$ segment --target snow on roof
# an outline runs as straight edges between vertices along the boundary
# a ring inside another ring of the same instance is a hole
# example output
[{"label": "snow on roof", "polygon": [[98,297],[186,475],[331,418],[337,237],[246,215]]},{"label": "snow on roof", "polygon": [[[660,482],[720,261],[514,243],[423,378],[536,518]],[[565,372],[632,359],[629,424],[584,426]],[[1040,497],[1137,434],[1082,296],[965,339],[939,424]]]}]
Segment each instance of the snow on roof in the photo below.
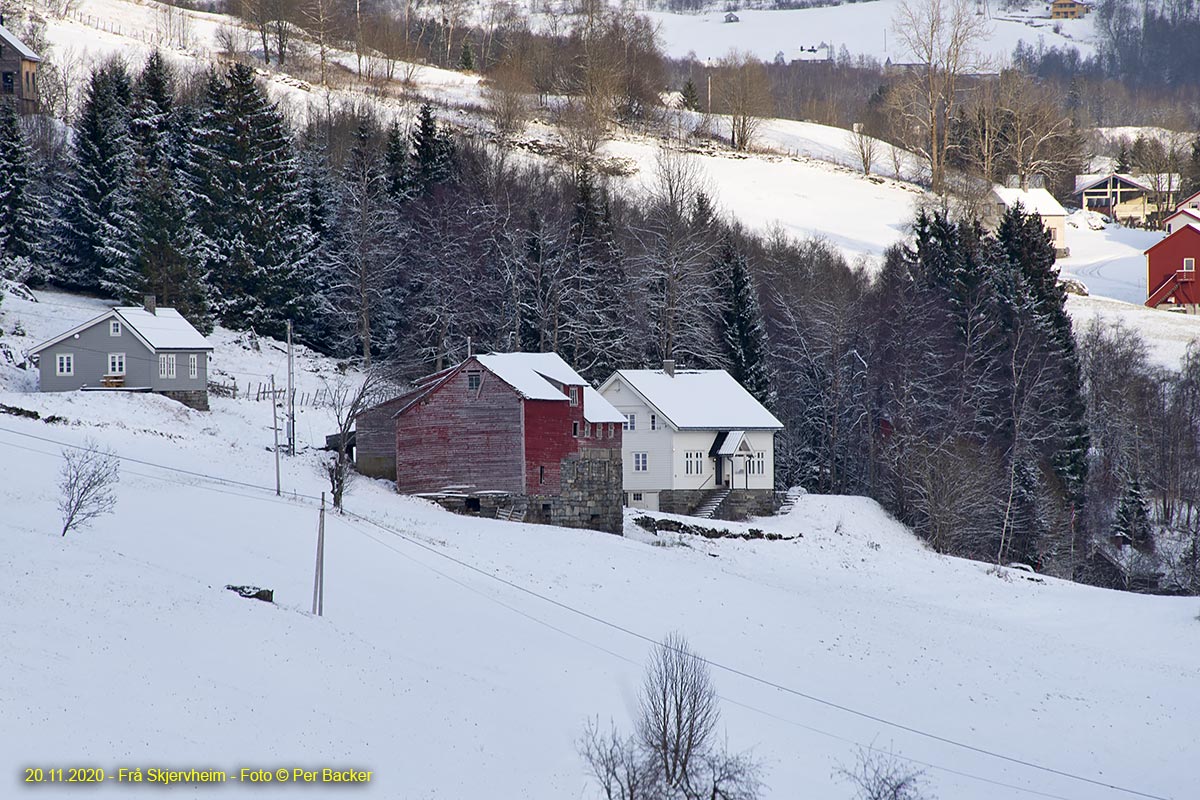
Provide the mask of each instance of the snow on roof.
[{"label": "snow on roof", "polygon": [[737,454],[740,447],[745,440],[745,431],[732,431],[722,440],[720,445],[717,449],[717,455],[725,456],[729,456]]},{"label": "snow on roof", "polygon": [[1027,213],[1035,213],[1042,217],[1051,216],[1065,216],[1065,210],[1044,187],[1025,190],[1000,186],[994,186],[993,191],[1006,208],[1011,208],[1019,202]]},{"label": "snow on roof", "polygon": [[492,353],[475,357],[481,364],[527,399],[544,400],[569,400],[568,396],[560,390],[559,385],[583,385],[584,419],[590,423],[624,422],[626,418],[597,392],[556,353]]},{"label": "snow on roof", "polygon": [[619,370],[609,381],[620,378],[665,416],[678,429],[727,430],[782,429],[782,424],[724,370],[683,370],[675,369],[673,377],[662,370]]},{"label": "snow on roof", "polygon": [[212,350],[212,345],[188,321],[173,308],[158,308],[153,315],[142,307],[118,307],[114,309],[120,317],[156,350],[169,349],[199,349]]},{"label": "snow on roof", "polygon": [[0,40],[17,51],[21,55],[22,59],[36,62],[40,62],[41,58],[33,51],[19,38],[4,26],[0,25]]},{"label": "snow on roof", "polygon": [[1114,177],[1134,185],[1145,191],[1156,191],[1164,189],[1168,191],[1177,191],[1181,182],[1181,176],[1176,173],[1147,174],[1136,176],[1126,173],[1111,172],[1080,175],[1075,175],[1075,188],[1073,194],[1078,194]]},{"label": "snow on roof", "polygon": [[594,424],[611,423],[622,423],[626,421],[625,416],[611,404],[597,391],[590,386],[584,386],[584,417],[586,421]]},{"label": "snow on roof", "polygon": [[1181,207],[1176,210],[1163,219],[1164,223],[1181,215],[1186,215],[1191,217],[1196,220],[1200,221],[1200,208]]}]

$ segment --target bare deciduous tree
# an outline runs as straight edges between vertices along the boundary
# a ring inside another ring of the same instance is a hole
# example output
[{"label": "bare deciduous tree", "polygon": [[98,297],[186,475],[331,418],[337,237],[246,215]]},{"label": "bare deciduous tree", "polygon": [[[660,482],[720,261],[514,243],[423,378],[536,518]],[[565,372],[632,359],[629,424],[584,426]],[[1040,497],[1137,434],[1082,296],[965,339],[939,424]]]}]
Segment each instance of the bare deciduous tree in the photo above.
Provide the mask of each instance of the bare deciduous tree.
[{"label": "bare deciduous tree", "polygon": [[857,751],[855,765],[848,767],[839,765],[833,776],[854,787],[856,800],[933,800],[934,796],[928,792],[925,772],[905,762],[893,752],[870,748],[861,748]]},{"label": "bare deciduous tree", "polygon": [[521,71],[510,63],[505,63],[490,73],[483,89],[483,95],[486,106],[497,132],[503,136],[512,136],[521,132],[530,115],[532,86]]},{"label": "bare deciduous tree", "polygon": [[944,191],[947,154],[952,145],[949,129],[959,98],[959,78],[963,73],[978,69],[983,64],[977,47],[988,34],[986,17],[976,14],[974,4],[967,0],[901,0],[893,20],[893,29],[919,66],[904,77],[891,95],[892,111],[902,119],[900,129],[907,134],[905,144],[929,162],[931,187],[940,194]]},{"label": "bare deciduous tree", "polygon": [[714,92],[716,96],[716,112],[729,115],[731,146],[736,150],[748,150],[752,145],[754,137],[763,117],[769,116],[773,106],[766,70],[763,64],[750,54],[733,51],[722,60],[714,78]]},{"label": "bare deciduous tree", "polygon": [[341,510],[345,492],[353,477],[352,463],[349,442],[357,417],[364,411],[386,396],[390,385],[379,372],[368,372],[357,385],[342,377],[333,381],[325,380],[325,387],[328,399],[326,404],[333,416],[336,427],[336,447],[323,469],[329,480],[333,504],[336,509]]},{"label": "bare deciduous tree", "polygon": [[706,661],[692,651],[685,637],[670,633],[652,653],[643,683],[635,735],[624,739],[614,726],[605,734],[597,721],[588,721],[578,749],[608,800],[659,800],[664,797],[685,800],[756,800],[761,789],[760,766],[749,754],[731,754],[726,743],[716,742],[716,731],[720,716],[717,693]]},{"label": "bare deciduous tree", "polygon": [[115,488],[119,480],[119,459],[109,451],[101,448],[93,441],[87,440],[82,449],[63,449],[62,454],[65,463],[60,473],[59,488],[61,492],[58,505],[63,524],[61,535],[65,536],[68,531],[84,527],[97,517],[113,512],[117,500]]},{"label": "bare deciduous tree", "polygon": [[876,154],[879,147],[879,140],[869,134],[862,123],[855,123],[848,137],[849,144],[856,156],[859,168],[866,177],[870,175],[876,158]]}]

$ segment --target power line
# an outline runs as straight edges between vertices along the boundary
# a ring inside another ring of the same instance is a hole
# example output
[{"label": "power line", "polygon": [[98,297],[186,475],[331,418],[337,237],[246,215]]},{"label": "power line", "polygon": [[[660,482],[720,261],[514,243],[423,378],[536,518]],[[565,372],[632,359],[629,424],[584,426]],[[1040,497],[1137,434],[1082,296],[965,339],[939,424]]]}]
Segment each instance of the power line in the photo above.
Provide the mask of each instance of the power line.
[{"label": "power line", "polygon": [[[695,655],[710,667],[812,702],[889,727],[978,754],[1046,773],[1150,800],[1172,800],[1166,797],[1102,781],[973,745],[926,731],[805,692],[704,657]],[[565,603],[487,571],[397,530],[386,526],[368,517],[343,509],[343,516],[351,517],[410,543],[459,566],[566,611],[655,646],[667,646],[654,638]],[[123,460],[173,472],[271,493],[271,488],[118,455]],[[88,448],[1,427],[0,431],[74,449]],[[291,496],[316,501],[318,497],[293,492]]]}]

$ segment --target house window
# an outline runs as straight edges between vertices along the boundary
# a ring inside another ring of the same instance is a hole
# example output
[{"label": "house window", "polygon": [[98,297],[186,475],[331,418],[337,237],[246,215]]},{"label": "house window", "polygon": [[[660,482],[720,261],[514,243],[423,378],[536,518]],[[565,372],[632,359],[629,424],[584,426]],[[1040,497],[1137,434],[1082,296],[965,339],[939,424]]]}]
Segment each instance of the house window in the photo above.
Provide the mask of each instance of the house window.
[{"label": "house window", "polygon": [[14,72],[3,72],[2,76],[0,76],[0,93],[10,95],[15,93],[15,87]]},{"label": "house window", "polygon": [[579,437],[579,425],[578,421],[572,421],[572,433],[573,437]]},{"label": "house window", "polygon": [[125,353],[110,353],[108,356],[108,370],[107,374],[110,376],[122,376],[126,374]]},{"label": "house window", "polygon": [[568,388],[569,400],[571,406],[578,406],[578,387],[574,386]]},{"label": "house window", "polygon": [[612,423],[608,423],[606,426],[607,430],[606,432],[609,439],[613,438],[614,432],[614,427]]},{"label": "house window", "polygon": [[645,452],[633,452],[634,464],[634,472],[644,472],[648,471],[648,454]]},{"label": "house window", "polygon": [[1183,271],[1195,271],[1195,258],[1184,258],[1183,261]]},{"label": "house window", "polygon": [[467,375],[468,387],[468,391],[478,391],[481,385],[481,371],[469,371]]},{"label": "house window", "polygon": [[625,414],[626,420],[623,424],[623,429],[629,431],[636,430],[636,414]]},{"label": "house window", "polygon": [[197,379],[198,375],[198,356],[195,354],[190,354],[188,367],[190,379]]},{"label": "house window", "polygon": [[73,376],[73,354],[67,353],[61,353],[56,355],[56,376]]},{"label": "house window", "polygon": [[591,438],[592,434],[592,423],[585,423],[584,432],[584,438]]},{"label": "house window", "polygon": [[650,416],[650,430],[657,430],[657,421],[656,414],[652,413]]},{"label": "house window", "polygon": [[762,451],[757,451],[747,459],[747,470],[749,474],[756,475],[765,475],[765,453]]},{"label": "house window", "polygon": [[643,502],[643,493],[639,492],[632,493],[632,498],[634,502]]},{"label": "house window", "polygon": [[700,475],[704,474],[704,451],[685,451],[685,471],[687,475]]},{"label": "house window", "polygon": [[173,354],[163,354],[159,356],[159,372],[160,378],[169,379],[174,379],[176,376],[176,356]]},{"label": "house window", "polygon": [[116,320],[110,320],[110,336],[115,337],[119,337],[121,334],[121,323]]}]

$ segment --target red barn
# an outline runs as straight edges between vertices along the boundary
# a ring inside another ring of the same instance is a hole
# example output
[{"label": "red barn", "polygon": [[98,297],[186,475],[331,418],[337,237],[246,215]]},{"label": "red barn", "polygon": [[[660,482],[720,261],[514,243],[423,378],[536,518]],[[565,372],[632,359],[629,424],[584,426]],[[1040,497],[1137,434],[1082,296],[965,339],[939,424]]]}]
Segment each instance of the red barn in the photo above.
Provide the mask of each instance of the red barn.
[{"label": "red barn", "polygon": [[622,524],[622,416],[557,355],[551,352],[478,355],[446,370],[418,380],[411,391],[364,412],[356,423],[356,464],[362,473],[380,475],[391,468],[399,492],[413,494],[451,494],[463,500],[467,510],[481,510],[480,501],[504,496],[528,521],[620,532]]},{"label": "red barn", "polygon": [[1200,257],[1200,224],[1186,224],[1178,227],[1161,241],[1146,251],[1147,265],[1147,286],[1148,298],[1145,305],[1155,308],[1180,309],[1189,313],[1200,313],[1200,288],[1196,283],[1196,265]]}]

